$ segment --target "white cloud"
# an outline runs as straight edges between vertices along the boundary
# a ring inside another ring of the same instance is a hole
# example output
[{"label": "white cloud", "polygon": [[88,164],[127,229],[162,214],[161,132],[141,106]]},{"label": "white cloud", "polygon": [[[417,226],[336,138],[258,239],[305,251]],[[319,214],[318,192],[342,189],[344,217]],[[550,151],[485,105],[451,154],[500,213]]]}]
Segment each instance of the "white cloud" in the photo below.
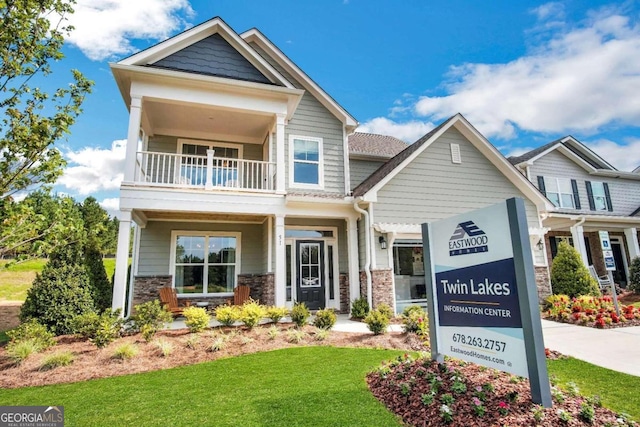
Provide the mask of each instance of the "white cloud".
[{"label": "white cloud", "polygon": [[435,127],[433,123],[414,120],[402,123],[396,122],[383,117],[378,117],[361,124],[357,129],[358,132],[365,132],[386,135],[393,136],[409,143],[415,142],[416,140],[424,135]]},{"label": "white cloud", "polygon": [[75,12],[69,17],[69,22],[76,28],[66,40],[76,46],[88,57],[93,60],[104,60],[116,55],[123,55],[131,53],[136,50],[131,44],[130,39],[150,39],[157,40],[167,38],[172,32],[186,26],[179,13],[191,16],[193,13],[188,0],[79,0],[74,8]]},{"label": "white cloud", "polygon": [[65,154],[70,164],[65,170],[63,175],[58,181],[58,183],[82,195],[88,195],[103,190],[109,190],[118,189],[123,179],[123,174],[126,145],[126,140],[117,140],[113,141],[111,149],[91,148],[87,147],[77,151],[70,151]]},{"label": "white cloud", "polygon": [[606,161],[611,164],[619,170],[628,172],[633,170],[640,165],[640,139],[630,139],[627,144],[618,144],[612,141],[605,139],[598,140],[593,142],[584,143],[592,150]]},{"label": "white cloud", "polygon": [[[575,27],[553,34],[527,55],[507,63],[492,64],[470,63],[452,67],[444,85],[447,94],[443,96],[424,96],[414,104],[414,113],[433,121],[439,121],[461,111],[486,137],[495,136],[506,139],[514,138],[519,130],[552,133],[594,133],[608,125],[636,125],[640,120],[640,103],[633,94],[640,92],[640,28],[637,23],[611,9],[588,13],[589,18]],[[539,17],[549,17],[555,5],[536,9]]]},{"label": "white cloud", "polygon": [[119,207],[119,198],[105,198],[105,199],[99,202],[100,206],[106,210],[111,217],[119,217],[120,212]]},{"label": "white cloud", "polygon": [[564,17],[564,4],[557,2],[548,2],[537,7],[531,10],[532,13],[537,16],[538,20],[559,19]]}]

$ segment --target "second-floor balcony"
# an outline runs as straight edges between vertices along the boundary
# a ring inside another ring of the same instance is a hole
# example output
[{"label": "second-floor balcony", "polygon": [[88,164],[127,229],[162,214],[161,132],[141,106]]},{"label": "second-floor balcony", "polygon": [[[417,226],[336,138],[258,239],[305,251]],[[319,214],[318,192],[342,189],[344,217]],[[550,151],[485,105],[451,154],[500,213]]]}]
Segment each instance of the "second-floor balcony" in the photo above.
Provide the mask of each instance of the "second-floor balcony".
[{"label": "second-floor balcony", "polygon": [[275,192],[275,178],[276,170],[275,163],[260,161],[214,157],[212,149],[207,156],[141,151],[137,152],[134,180],[135,184],[142,184],[152,186],[180,188],[191,188],[207,190],[261,192]]}]

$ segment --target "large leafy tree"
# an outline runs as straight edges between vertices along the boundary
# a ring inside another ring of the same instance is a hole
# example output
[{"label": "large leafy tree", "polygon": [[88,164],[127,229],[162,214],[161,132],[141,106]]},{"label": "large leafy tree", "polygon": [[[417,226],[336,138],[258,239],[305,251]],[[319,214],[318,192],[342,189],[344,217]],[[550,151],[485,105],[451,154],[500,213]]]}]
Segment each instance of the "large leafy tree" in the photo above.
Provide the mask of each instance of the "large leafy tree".
[{"label": "large leafy tree", "polygon": [[0,117],[0,200],[5,200],[17,192],[29,190],[47,183],[53,183],[61,175],[65,162],[60,152],[52,145],[67,133],[81,111],[81,106],[86,94],[90,92],[93,83],[76,70],[72,70],[72,82],[66,87],[47,93],[39,88],[37,81],[51,74],[50,63],[64,58],[61,50],[65,37],[72,29],[67,20],[67,16],[72,13],[74,0],[0,0]]}]

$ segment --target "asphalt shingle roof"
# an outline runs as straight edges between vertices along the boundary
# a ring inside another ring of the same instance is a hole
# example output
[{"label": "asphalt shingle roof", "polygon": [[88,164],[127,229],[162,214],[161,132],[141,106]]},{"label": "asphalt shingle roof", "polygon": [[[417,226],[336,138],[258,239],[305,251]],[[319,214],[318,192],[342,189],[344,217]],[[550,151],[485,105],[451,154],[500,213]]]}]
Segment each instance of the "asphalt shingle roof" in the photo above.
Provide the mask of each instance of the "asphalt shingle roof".
[{"label": "asphalt shingle roof", "polygon": [[408,144],[401,140],[391,136],[360,132],[356,132],[348,136],[349,150],[350,154],[371,156],[375,157],[392,158],[400,152],[407,148]]}]

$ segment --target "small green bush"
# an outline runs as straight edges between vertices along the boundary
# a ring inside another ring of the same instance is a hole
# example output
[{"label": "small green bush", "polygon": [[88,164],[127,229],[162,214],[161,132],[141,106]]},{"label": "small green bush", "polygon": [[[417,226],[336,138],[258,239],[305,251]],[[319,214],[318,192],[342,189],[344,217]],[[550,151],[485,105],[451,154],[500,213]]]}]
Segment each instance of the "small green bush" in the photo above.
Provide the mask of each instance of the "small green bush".
[{"label": "small green bush", "polygon": [[174,348],[173,344],[169,341],[163,339],[159,339],[155,342],[155,346],[159,349],[161,356],[166,357],[167,357],[172,353]]},{"label": "small green bush", "polygon": [[304,331],[296,329],[289,329],[287,332],[287,340],[291,343],[299,344],[300,343],[304,340],[307,335]]},{"label": "small green bush", "polygon": [[40,368],[41,371],[45,371],[54,369],[58,367],[69,366],[74,360],[74,355],[69,351],[62,351],[51,354],[45,357],[41,363]]},{"label": "small green bush", "polygon": [[7,356],[11,359],[14,364],[19,365],[31,355],[40,351],[38,343],[33,339],[23,339],[23,340],[11,342],[7,345],[6,350]]},{"label": "small green bush", "polygon": [[325,329],[317,328],[315,331],[314,337],[316,341],[324,341],[329,335],[329,330]]},{"label": "small green bush", "polygon": [[566,242],[562,241],[558,246],[557,254],[552,263],[551,272],[551,281],[553,294],[565,294],[572,298],[581,295],[587,295],[600,296],[599,286],[596,279],[591,276],[587,267],[585,267],[578,251]]},{"label": "small green bush", "polygon": [[283,318],[289,314],[287,307],[283,307],[272,306],[267,308],[266,313],[266,317],[272,321],[270,322],[277,323]]},{"label": "small green bush", "polygon": [[393,310],[388,304],[384,303],[381,303],[377,305],[376,309],[386,316],[390,319],[391,319],[395,316]]},{"label": "small green bush", "polygon": [[355,319],[364,319],[369,312],[370,308],[366,298],[360,298],[356,299],[352,302],[351,311],[351,317]]},{"label": "small green bush", "polygon": [[321,329],[330,330],[335,324],[337,320],[337,317],[333,309],[324,309],[317,311],[315,319],[313,325]]},{"label": "small green bush", "polygon": [[222,305],[215,308],[215,317],[218,322],[225,326],[231,326],[239,319],[241,315],[240,311],[240,307],[236,306]]},{"label": "small green bush", "polygon": [[634,257],[631,261],[629,268],[629,289],[635,293],[640,293],[640,257]]},{"label": "small green bush", "polygon": [[296,302],[293,307],[290,314],[293,322],[300,328],[307,324],[307,321],[310,315],[310,312],[304,302]]},{"label": "small green bush", "polygon": [[137,355],[139,350],[135,344],[130,343],[126,343],[117,347],[112,354],[112,358],[118,360],[127,360],[131,359]]},{"label": "small green bush", "polygon": [[6,333],[9,338],[11,343],[17,343],[23,341],[32,341],[36,348],[36,352],[44,350],[55,345],[54,334],[48,330],[45,326],[41,324],[35,319],[29,319],[14,329],[6,332]]},{"label": "small green bush", "polygon": [[368,329],[376,335],[384,334],[385,333],[390,321],[388,317],[377,309],[376,309],[369,312],[364,321],[367,325]]},{"label": "small green bush", "polygon": [[74,331],[89,340],[99,348],[105,347],[121,335],[124,320],[120,316],[121,310],[119,309],[114,311],[108,310],[99,315],[94,312],[90,312],[79,315],[74,318],[73,325]]},{"label": "small green bush", "polygon": [[270,340],[274,340],[276,338],[280,335],[280,330],[274,325],[272,325],[268,330],[268,336]]},{"label": "small green bush", "polygon": [[190,332],[195,333],[201,332],[208,328],[210,323],[211,317],[203,307],[190,306],[183,310],[183,314],[185,318],[185,325],[189,328]]},{"label": "small green bush", "polygon": [[405,333],[415,333],[419,335],[424,336],[428,334],[428,321],[427,314],[420,306],[412,305],[405,308],[403,311],[402,317],[403,329]]},{"label": "small green bush", "polygon": [[155,300],[133,306],[135,313],[132,317],[134,328],[140,331],[144,339],[149,343],[157,331],[173,320],[172,314],[161,304],[159,300]]},{"label": "small green bush", "polygon": [[250,299],[244,303],[241,308],[239,320],[246,326],[250,329],[254,327],[259,323],[261,319],[265,317],[265,308],[256,301]]}]

